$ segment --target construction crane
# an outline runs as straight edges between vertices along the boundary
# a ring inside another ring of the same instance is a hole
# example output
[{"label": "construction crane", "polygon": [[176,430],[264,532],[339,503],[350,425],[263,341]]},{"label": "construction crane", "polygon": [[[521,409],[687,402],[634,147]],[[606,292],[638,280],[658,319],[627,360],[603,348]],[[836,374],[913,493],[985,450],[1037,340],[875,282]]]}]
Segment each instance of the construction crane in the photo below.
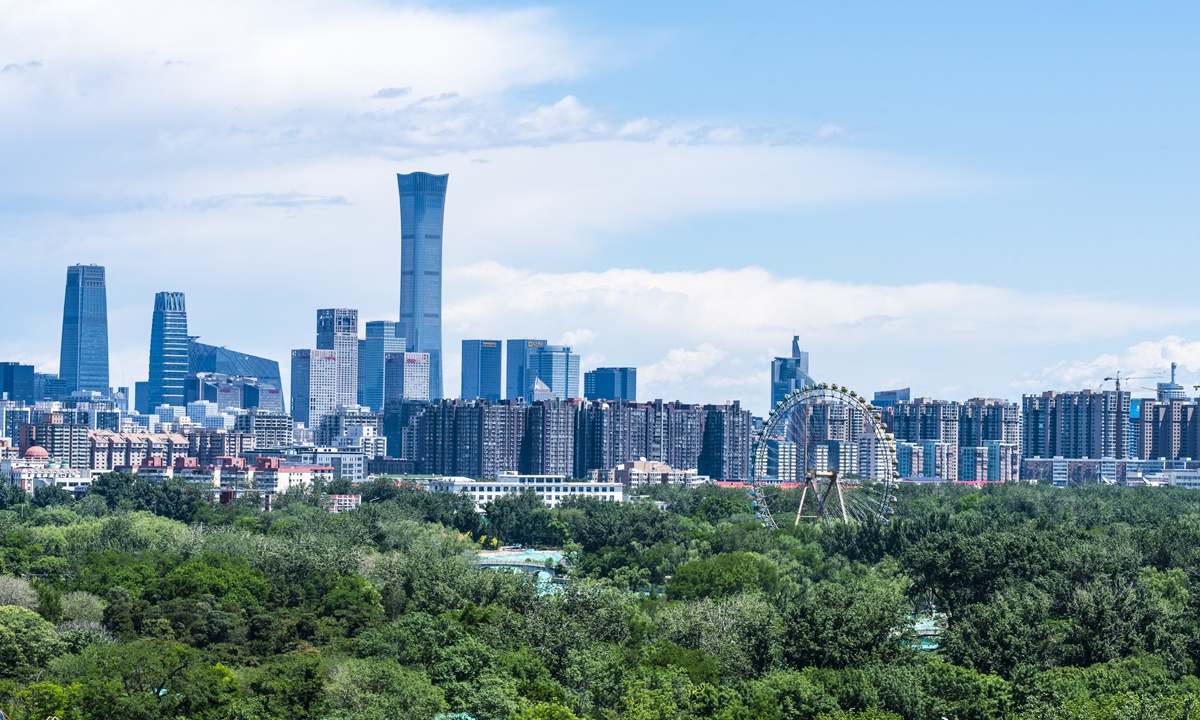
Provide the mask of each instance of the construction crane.
[{"label": "construction crane", "polygon": [[1128,381],[1142,379],[1152,379],[1161,377],[1161,372],[1153,375],[1143,376],[1128,376],[1122,377],[1122,371],[1117,371],[1114,376],[1106,377],[1102,380],[1106,381],[1115,380],[1115,385],[1117,393],[1121,391],[1121,384],[1122,380]]}]

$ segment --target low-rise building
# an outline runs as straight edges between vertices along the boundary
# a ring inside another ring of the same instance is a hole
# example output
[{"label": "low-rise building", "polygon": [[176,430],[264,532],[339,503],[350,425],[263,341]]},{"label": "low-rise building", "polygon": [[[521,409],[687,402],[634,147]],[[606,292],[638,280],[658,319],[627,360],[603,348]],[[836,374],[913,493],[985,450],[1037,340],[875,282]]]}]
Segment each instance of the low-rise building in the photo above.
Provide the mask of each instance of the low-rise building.
[{"label": "low-rise building", "polygon": [[90,484],[91,474],[87,469],[70,468],[58,460],[51,458],[46,450],[39,446],[31,446],[21,458],[7,458],[0,460],[0,476],[5,484],[21,487],[28,493],[33,493],[38,487],[57,486],[73,492],[81,492]]},{"label": "low-rise building", "polygon": [[93,472],[100,473],[107,472],[119,467],[141,468],[146,458],[159,457],[166,466],[173,466],[177,458],[189,457],[189,440],[185,435],[173,433],[118,433],[106,430],[96,430],[87,432],[88,466]]},{"label": "low-rise building", "polygon": [[428,489],[430,493],[448,493],[469,492],[475,500],[476,511],[482,511],[487,503],[506,494],[532,490],[541,496],[545,505],[552,508],[569,497],[581,497],[620,502],[626,500],[623,486],[618,482],[570,479],[561,475],[520,475],[513,473],[503,473],[491,480],[478,480],[462,477],[441,477],[429,480]]},{"label": "low-rise building", "polygon": [[327,511],[334,514],[351,511],[358,508],[361,503],[361,495],[336,494],[328,496],[330,504]]},{"label": "low-rise building", "polygon": [[[636,494],[647,485],[658,484],[671,484],[695,487],[712,481],[708,476],[700,475],[697,469],[675,470],[665,462],[641,460],[629,461],[618,464],[611,474],[613,479],[624,487],[627,492]],[[795,463],[793,458],[792,465],[793,476]]]}]

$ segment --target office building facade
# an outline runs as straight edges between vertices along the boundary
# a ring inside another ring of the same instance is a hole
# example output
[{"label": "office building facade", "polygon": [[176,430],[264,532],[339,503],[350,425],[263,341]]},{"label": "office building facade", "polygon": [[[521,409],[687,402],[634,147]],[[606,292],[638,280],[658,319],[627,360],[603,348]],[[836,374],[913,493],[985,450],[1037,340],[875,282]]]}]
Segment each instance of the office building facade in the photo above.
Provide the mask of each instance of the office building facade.
[{"label": "office building facade", "polygon": [[461,385],[460,396],[464,399],[485,399],[495,402],[501,400],[502,341],[496,340],[474,340],[462,340]]},{"label": "office building facade", "polygon": [[382,412],[387,399],[386,386],[387,354],[404,353],[406,349],[406,339],[399,334],[399,325],[392,321],[371,321],[364,324],[365,338],[358,341],[358,404],[372,409],[377,412]]},{"label": "office building facade", "polygon": [[187,320],[184,292],[159,292],[155,296],[151,333],[148,384],[148,401],[151,408],[164,404],[182,406],[186,404],[185,381],[189,366]]},{"label": "office building facade", "polygon": [[448,175],[434,175],[422,172],[397,175],[401,213],[401,285],[400,324],[410,352],[428,353],[430,358],[430,397],[435,400],[443,398],[441,343],[443,224]]},{"label": "office building facade", "polygon": [[91,390],[106,394],[109,392],[109,357],[105,268],[97,265],[76,265],[68,267],[64,306],[60,356],[59,377],[63,380],[67,394],[76,390]]},{"label": "office building facade", "polygon": [[772,361],[771,374],[771,387],[772,409],[792,392],[815,384],[809,373],[809,353],[799,349],[799,337],[794,335],[792,343],[792,352],[791,357],[777,357]]},{"label": "office building facade", "polygon": [[337,405],[356,405],[358,401],[358,310],[342,308],[317,310],[317,349],[336,351],[337,357]]},{"label": "office building facade", "polygon": [[34,366],[11,362],[0,362],[0,399],[19,401],[32,404],[43,399],[35,395],[35,377]]},{"label": "office building facade", "polygon": [[385,400],[399,399],[430,402],[431,398],[431,359],[429,353],[401,352],[385,354]]},{"label": "office building facade", "polygon": [[198,342],[193,338],[189,338],[188,349],[188,375],[196,375],[200,373],[216,373],[233,377],[255,378],[262,383],[283,390],[279,365],[277,361]]},{"label": "office building facade", "polygon": [[255,448],[270,448],[287,446],[293,444],[293,420],[291,416],[285,413],[258,408],[239,414],[235,421],[235,431],[255,436]]},{"label": "office building facade", "polygon": [[318,428],[322,418],[335,410],[338,405],[338,364],[336,351],[323,349],[298,349],[292,351],[291,374],[291,411],[295,422],[305,423],[309,428]]},{"label": "office building facade", "polygon": [[505,399],[532,398],[533,381],[537,376],[536,370],[530,371],[534,355],[547,345],[547,341],[543,339],[508,339],[506,348],[507,364],[505,390]]},{"label": "office building facade", "polygon": [[[533,386],[534,380],[541,380],[558,400],[567,400],[580,397],[580,359],[569,346],[547,345],[537,349],[536,353],[531,354],[530,368],[526,370],[526,380],[530,384],[526,398],[534,398]],[[536,376],[531,377],[530,369],[536,371]]]},{"label": "office building facade", "polygon": [[621,400],[629,402],[636,402],[636,368],[630,367],[605,367],[584,373],[584,397],[589,400],[605,399],[610,400]]}]

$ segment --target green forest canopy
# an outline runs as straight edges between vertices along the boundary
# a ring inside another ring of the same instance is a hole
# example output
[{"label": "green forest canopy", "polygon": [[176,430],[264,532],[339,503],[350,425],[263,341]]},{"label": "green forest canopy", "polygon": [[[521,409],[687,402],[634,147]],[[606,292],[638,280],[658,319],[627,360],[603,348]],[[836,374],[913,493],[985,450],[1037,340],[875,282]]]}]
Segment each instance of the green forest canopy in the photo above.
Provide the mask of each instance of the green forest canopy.
[{"label": "green forest canopy", "polygon": [[[615,503],[575,498],[548,510],[534,494],[502,496],[477,515],[472,499],[379,483],[359,488],[365,503],[351,514],[322,511],[320,495],[288,494],[267,514],[250,502],[212,506],[181,484],[148,485],[134,475],[103,475],[80,502],[63,493],[0,491],[0,707],[15,720],[126,718],[311,718],[387,720],[464,713],[478,720],[832,719],[1199,718],[1200,600],[1200,493],[1169,488],[903,487],[893,522],[765,530],[755,522],[746,493],[735,489],[654,487],[654,502]],[[567,581],[549,591],[527,575],[472,567],[473,550],[494,541],[561,546],[570,561]],[[932,608],[943,629],[934,649],[922,649],[913,625]]]}]

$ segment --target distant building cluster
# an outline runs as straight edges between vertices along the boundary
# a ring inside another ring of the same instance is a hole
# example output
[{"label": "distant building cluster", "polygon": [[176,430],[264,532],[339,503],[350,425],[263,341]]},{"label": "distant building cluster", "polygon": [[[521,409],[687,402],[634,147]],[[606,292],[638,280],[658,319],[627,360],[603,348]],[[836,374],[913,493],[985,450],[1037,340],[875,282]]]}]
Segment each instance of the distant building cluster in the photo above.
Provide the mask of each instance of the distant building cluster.
[{"label": "distant building cluster", "polygon": [[[158,291],[150,308],[147,379],[128,387],[110,387],[105,267],[79,264],[67,268],[58,374],[42,373],[20,362],[0,362],[0,478],[29,490],[52,484],[82,493],[95,473],[126,469],[151,479],[180,478],[203,485],[224,501],[253,490],[271,498],[301,484],[343,477],[357,483],[376,475],[424,475],[448,479],[430,487],[439,491],[464,490],[481,503],[519,489],[534,489],[550,504],[575,496],[621,500],[655,483],[690,485],[711,481],[744,481],[756,474],[797,483],[808,470],[837,471],[840,476],[880,477],[893,472],[914,481],[1174,484],[1200,488],[1200,400],[1190,399],[1173,374],[1152,399],[1134,399],[1127,390],[1049,391],[1012,401],[986,398],[953,401],[912,396],[909,388],[876,392],[873,401],[896,445],[895,466],[874,432],[863,432],[862,410],[836,402],[802,404],[791,417],[807,434],[807,443],[790,436],[763,438],[767,450],[752,468],[752,440],[763,425],[736,401],[706,405],[639,400],[636,367],[600,367],[581,372],[581,357],[572,347],[537,338],[462,340],[460,398],[443,395],[442,300],[443,225],[448,176],[416,172],[397,176],[401,213],[401,285],[398,320],[360,320],[358,309],[318,308],[312,343],[291,351],[289,387],[284,388],[278,361],[205,343],[189,333],[185,293]],[[769,379],[772,407],[816,385],[798,336],[793,336],[790,355],[772,359]],[[336,510],[353,509],[358,495],[339,498]]]}]

